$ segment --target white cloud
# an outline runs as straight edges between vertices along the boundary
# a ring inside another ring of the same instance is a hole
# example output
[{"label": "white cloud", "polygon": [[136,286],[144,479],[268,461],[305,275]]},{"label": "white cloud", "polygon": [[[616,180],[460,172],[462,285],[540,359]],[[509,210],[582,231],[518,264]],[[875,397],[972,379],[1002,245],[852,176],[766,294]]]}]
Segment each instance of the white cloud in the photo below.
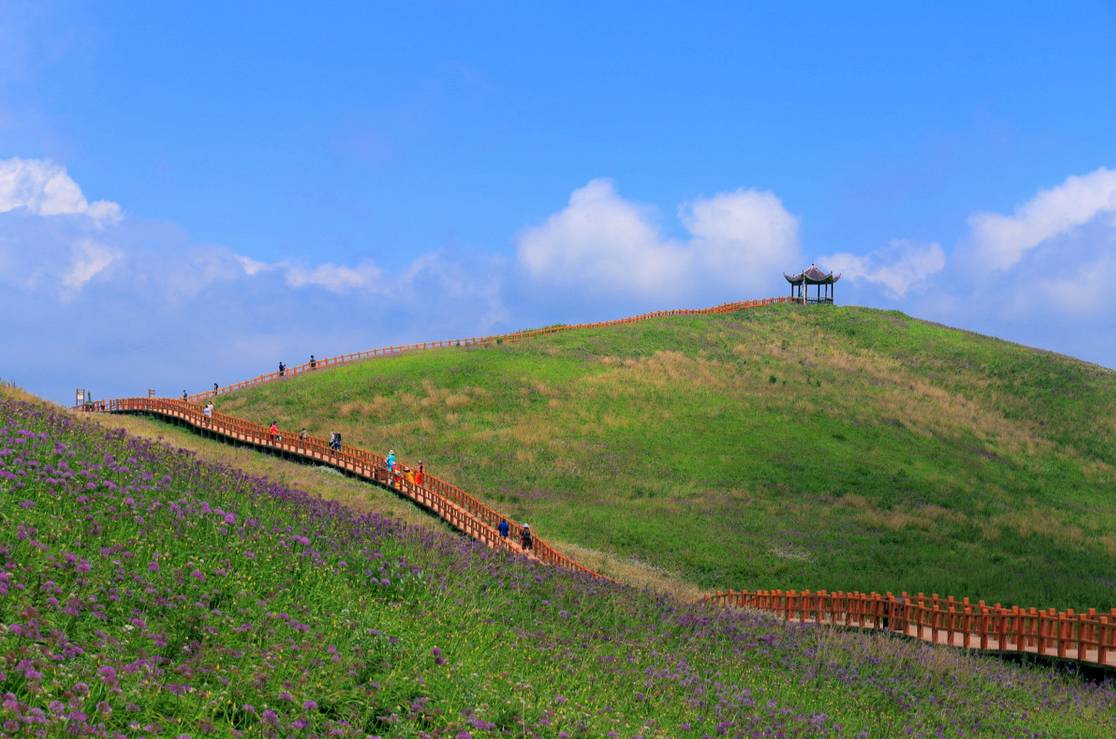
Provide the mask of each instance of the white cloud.
[{"label": "white cloud", "polygon": [[33,214],[42,216],[63,215],[85,215],[98,227],[118,223],[122,216],[119,205],[110,201],[87,202],[80,188],[62,167],[46,160],[12,158],[0,161],[0,213],[22,208]]},{"label": "white cloud", "polygon": [[785,210],[780,199],[770,192],[740,189],[734,192],[718,194],[710,198],[696,200],[683,207],[680,212],[682,221],[693,236],[693,248],[710,269],[736,272],[752,270],[776,271],[780,268],[794,268],[787,260],[797,252],[798,236],[798,220]]},{"label": "white cloud", "polygon": [[121,257],[120,252],[90,239],[83,239],[74,244],[73,255],[68,269],[61,277],[61,284],[65,289],[73,291],[79,290],[94,277],[102,272]]},{"label": "white cloud", "polygon": [[1068,177],[1062,184],[1050,189],[1041,191],[1028,201],[1017,207],[1011,216],[993,213],[976,213],[970,217],[972,256],[988,267],[1001,270],[1009,268],[1018,263],[1029,250],[1050,239],[1091,221],[1101,214],[1116,212],[1116,171],[1102,167],[1086,175]]},{"label": "white cloud", "polygon": [[519,237],[519,259],[530,275],[538,280],[562,284],[573,284],[602,289],[617,288],[626,292],[656,291],[671,283],[685,267],[686,255],[681,245],[664,238],[651,222],[648,211],[622,199],[615,191],[611,180],[595,179],[572,193],[565,209],[553,215],[542,225],[525,230]]},{"label": "white cloud", "polygon": [[287,284],[293,287],[318,286],[337,294],[355,290],[373,291],[378,288],[383,279],[383,271],[369,261],[364,261],[352,267],[330,263],[325,263],[309,268],[298,265],[278,265],[285,273]]},{"label": "white cloud", "polygon": [[821,261],[830,269],[841,274],[845,279],[866,281],[883,285],[892,297],[902,297],[942,270],[946,262],[944,252],[938,243],[922,244],[904,240],[892,240],[886,247],[864,255],[841,253],[823,257]]},{"label": "white cloud", "polygon": [[654,221],[650,210],[621,198],[609,179],[595,179],[572,193],[566,208],[549,217],[544,224],[523,230],[517,241],[520,264],[536,282],[575,287],[580,291],[645,296],[671,299],[714,284],[744,289],[768,282],[777,266],[797,263],[797,219],[786,211],[775,194],[753,190],[740,190],[693,201],[679,208],[679,218],[692,236],[685,242],[665,236]]}]

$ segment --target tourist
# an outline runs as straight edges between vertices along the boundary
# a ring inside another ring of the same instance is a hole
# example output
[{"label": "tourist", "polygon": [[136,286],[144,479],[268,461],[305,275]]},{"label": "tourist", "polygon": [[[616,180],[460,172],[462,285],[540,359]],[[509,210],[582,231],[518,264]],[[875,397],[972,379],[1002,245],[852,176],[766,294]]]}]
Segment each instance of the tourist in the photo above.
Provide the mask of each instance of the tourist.
[{"label": "tourist", "polygon": [[501,519],[498,526],[498,531],[501,537],[505,539],[508,537],[510,528],[507,519]]},{"label": "tourist", "polygon": [[182,398],[183,402],[187,402],[188,400],[188,395],[186,390],[184,389],[182,392]]},{"label": "tourist", "polygon": [[203,415],[207,424],[211,423],[212,419],[213,410],[213,406],[212,402],[208,402],[203,409]]},{"label": "tourist", "polygon": [[310,356],[309,363],[310,369],[312,370],[316,368],[316,361],[315,357],[312,353]]},{"label": "tourist", "polygon": [[271,438],[273,442],[277,442],[281,441],[281,437],[277,423],[274,419],[270,425],[268,431]]},{"label": "tourist", "polygon": [[388,471],[394,473],[394,470],[396,462],[396,455],[394,449],[390,449],[385,461]]},{"label": "tourist", "polygon": [[341,434],[338,432],[331,432],[329,444],[330,448],[333,452],[338,453],[341,451]]},{"label": "tourist", "polygon": [[218,383],[214,382],[213,385],[213,391],[215,395],[218,393],[219,387]]},{"label": "tourist", "polygon": [[533,539],[529,524],[524,523],[521,533],[521,545],[524,551],[531,551],[533,547]]},{"label": "tourist", "polygon": [[404,479],[413,486],[416,482],[415,475],[410,467],[404,465]]},{"label": "tourist", "polygon": [[418,463],[418,469],[415,477],[416,485],[423,486],[425,482],[425,478],[424,465],[421,459]]},{"label": "tourist", "polygon": [[286,366],[281,360],[278,365],[278,373],[281,378],[285,376]]}]

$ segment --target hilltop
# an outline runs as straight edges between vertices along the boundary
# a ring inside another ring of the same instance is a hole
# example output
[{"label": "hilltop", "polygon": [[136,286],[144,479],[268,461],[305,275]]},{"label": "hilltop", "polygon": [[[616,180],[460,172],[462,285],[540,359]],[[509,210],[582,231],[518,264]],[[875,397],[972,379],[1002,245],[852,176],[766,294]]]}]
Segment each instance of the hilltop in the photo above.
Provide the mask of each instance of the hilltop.
[{"label": "hilltop", "polygon": [[483,736],[670,736],[819,735],[1043,732],[1084,736],[1113,732],[1112,685],[1089,686],[1064,671],[1018,666],[885,637],[798,626],[753,613],[719,611],[568,573],[488,550],[459,536],[419,529],[255,477],[34,404],[0,398],[0,521],[11,535],[0,541],[0,726],[7,735],[285,735],[478,737]]},{"label": "hilltop", "polygon": [[481,348],[449,348],[375,360],[252,388],[219,401],[219,410],[318,434],[340,431],[348,443],[384,451],[389,447],[525,520],[591,566],[630,557],[700,587],[799,588],[947,593],[1040,607],[1113,607],[1116,566],[1116,373],[1094,365],[887,312],[860,308],[775,306],[723,315],[661,318],[635,324],[559,333],[516,344]]}]

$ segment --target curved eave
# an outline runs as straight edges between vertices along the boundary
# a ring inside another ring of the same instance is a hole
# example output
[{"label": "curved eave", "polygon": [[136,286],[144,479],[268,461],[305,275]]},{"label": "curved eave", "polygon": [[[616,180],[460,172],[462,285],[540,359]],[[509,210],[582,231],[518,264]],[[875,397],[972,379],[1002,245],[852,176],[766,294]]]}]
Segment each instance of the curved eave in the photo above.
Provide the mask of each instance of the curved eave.
[{"label": "curved eave", "polygon": [[803,284],[810,285],[829,284],[833,284],[840,280],[841,274],[834,275],[831,273],[820,279],[811,278],[801,273],[797,275],[788,275],[784,273],[785,280],[794,285]]}]

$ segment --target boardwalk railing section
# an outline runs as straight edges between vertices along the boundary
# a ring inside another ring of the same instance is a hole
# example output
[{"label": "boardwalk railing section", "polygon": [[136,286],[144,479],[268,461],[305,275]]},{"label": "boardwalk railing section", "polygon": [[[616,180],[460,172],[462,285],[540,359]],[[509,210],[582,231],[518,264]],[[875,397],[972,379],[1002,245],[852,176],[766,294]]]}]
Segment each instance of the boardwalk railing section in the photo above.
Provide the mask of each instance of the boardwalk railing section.
[{"label": "boardwalk railing section", "polygon": [[603,322],[559,325],[494,336],[435,341],[388,347],[318,359],[312,367],[310,362],[285,368],[285,375],[281,376],[278,371],[263,374],[251,379],[205,391],[188,396],[188,401],[196,403],[258,385],[328,368],[341,366],[374,358],[393,356],[423,350],[450,347],[463,347],[484,346],[521,341],[539,336],[573,330],[623,325],[661,317],[703,315],[734,312],[762,306],[797,302],[788,297],[780,297],[728,303],[709,308],[659,311]]},{"label": "boardwalk railing section", "polygon": [[778,590],[738,591],[717,591],[702,599],[719,605],[764,610],[789,621],[886,631],[936,644],[994,652],[1036,655],[1116,668],[1116,608],[1102,615],[1091,609],[1086,613],[1003,606],[998,603],[990,606],[983,601],[971,603],[968,598],[929,596],[920,593],[916,596],[870,593]]},{"label": "boardwalk railing section", "polygon": [[[243,443],[274,450],[346,471],[394,490],[434,513],[458,530],[490,547],[525,555],[538,561],[598,578],[608,579],[555,550],[544,540],[534,536],[532,550],[524,551],[517,542],[521,524],[497,511],[460,488],[433,475],[425,474],[423,486],[412,483],[388,470],[384,457],[359,448],[343,447],[341,451],[333,451],[325,440],[310,436],[302,440],[297,434],[284,433],[274,436],[265,427],[231,415],[215,412],[207,416],[200,406],[180,400],[152,398],[126,398],[86,403],[76,409],[89,412],[126,413],[151,413],[177,419],[203,431]],[[500,537],[497,527],[502,519],[508,521],[511,537]]]}]

